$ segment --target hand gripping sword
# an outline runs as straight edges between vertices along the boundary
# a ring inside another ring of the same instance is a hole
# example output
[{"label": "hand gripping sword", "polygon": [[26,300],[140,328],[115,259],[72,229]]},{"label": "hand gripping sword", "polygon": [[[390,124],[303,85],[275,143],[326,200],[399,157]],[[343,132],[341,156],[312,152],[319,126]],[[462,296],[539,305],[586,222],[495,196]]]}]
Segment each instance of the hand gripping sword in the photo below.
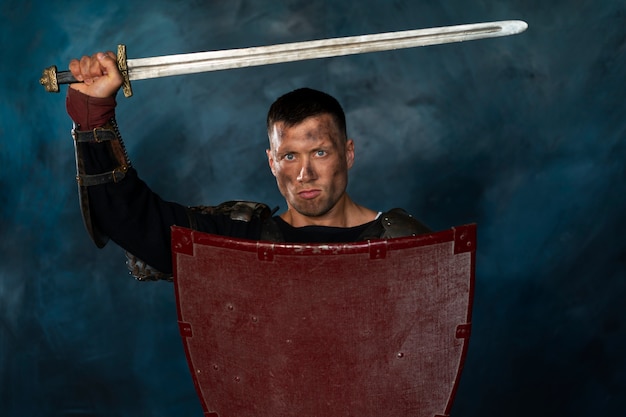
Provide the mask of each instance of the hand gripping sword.
[{"label": "hand gripping sword", "polygon": [[[318,40],[254,47],[193,53],[134,59],[126,59],[126,45],[118,45],[117,58],[119,68],[124,79],[123,86],[124,96],[129,97],[133,94],[129,81],[145,79],[263,65],[312,59],[417,47],[512,35],[525,31],[528,26],[526,22],[517,20],[500,21],[392,32]],[[44,69],[40,82],[48,92],[59,92],[59,85],[78,82],[69,71],[57,71],[56,65]]]}]

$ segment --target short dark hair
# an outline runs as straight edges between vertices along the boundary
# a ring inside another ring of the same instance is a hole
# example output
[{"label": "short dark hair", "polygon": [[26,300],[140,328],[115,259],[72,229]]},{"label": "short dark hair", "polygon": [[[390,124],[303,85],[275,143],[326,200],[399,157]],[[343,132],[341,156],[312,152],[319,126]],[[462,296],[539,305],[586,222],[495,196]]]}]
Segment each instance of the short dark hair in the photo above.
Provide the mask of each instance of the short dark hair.
[{"label": "short dark hair", "polygon": [[329,94],[309,88],[301,88],[285,94],[277,99],[271,106],[268,112],[267,119],[267,129],[269,133],[273,125],[278,122],[283,122],[288,127],[293,126],[305,120],[306,118],[323,114],[330,114],[333,118],[340,131],[347,138],[345,114],[341,106],[337,100]]}]

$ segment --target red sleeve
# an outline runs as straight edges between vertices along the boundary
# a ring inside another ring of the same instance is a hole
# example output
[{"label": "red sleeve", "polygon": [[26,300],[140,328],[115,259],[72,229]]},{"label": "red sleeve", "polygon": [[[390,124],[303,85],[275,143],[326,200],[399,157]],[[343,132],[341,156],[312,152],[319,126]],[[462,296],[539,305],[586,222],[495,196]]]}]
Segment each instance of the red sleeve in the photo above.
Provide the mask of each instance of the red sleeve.
[{"label": "red sleeve", "polygon": [[89,130],[103,125],[111,119],[115,114],[116,101],[115,96],[104,98],[97,98],[86,95],[72,88],[68,88],[68,92],[66,98],[66,108],[69,115],[74,122],[79,125],[81,130]]}]

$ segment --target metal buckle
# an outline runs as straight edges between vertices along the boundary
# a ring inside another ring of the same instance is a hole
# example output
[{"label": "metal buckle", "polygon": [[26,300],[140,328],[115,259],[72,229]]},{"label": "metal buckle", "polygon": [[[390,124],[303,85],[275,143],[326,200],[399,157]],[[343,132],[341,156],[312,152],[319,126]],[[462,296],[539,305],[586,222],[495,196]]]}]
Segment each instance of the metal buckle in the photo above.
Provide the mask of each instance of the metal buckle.
[{"label": "metal buckle", "polygon": [[[93,139],[96,143],[101,143],[105,141],[109,141],[115,139],[115,135],[114,132],[109,129],[103,128],[104,127],[100,127],[92,129]],[[107,138],[107,134],[113,136],[113,139],[109,138]],[[100,136],[98,136],[98,133],[100,133]]]},{"label": "metal buckle", "polygon": [[[114,183],[118,183],[117,182],[122,180],[125,176],[125,174],[128,168],[125,164],[115,169],[111,172],[112,179]],[[118,177],[119,174],[119,179]]]}]

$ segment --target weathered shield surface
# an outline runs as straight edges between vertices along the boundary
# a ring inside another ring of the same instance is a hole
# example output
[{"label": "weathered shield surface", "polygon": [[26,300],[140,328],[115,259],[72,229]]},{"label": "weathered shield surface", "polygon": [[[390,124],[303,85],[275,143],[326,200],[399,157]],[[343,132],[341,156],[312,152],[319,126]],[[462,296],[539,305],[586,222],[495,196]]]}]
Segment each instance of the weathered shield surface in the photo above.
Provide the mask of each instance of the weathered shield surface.
[{"label": "weathered shield surface", "polygon": [[343,244],[278,244],[226,238],[174,227],[173,238],[176,294],[180,329],[193,378],[206,415],[226,417],[339,416],[371,417],[446,416],[449,412],[466,353],[469,336],[475,253],[475,224],[423,236]]}]

